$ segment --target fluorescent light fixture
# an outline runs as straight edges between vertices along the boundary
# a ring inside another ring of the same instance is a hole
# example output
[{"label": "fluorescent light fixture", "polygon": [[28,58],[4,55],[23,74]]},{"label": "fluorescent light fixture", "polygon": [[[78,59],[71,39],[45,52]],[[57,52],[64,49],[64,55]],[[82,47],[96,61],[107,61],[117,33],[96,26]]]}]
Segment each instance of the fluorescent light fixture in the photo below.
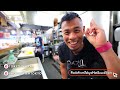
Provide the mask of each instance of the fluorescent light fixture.
[{"label": "fluorescent light fixture", "polygon": [[15,30],[11,30],[11,34],[14,35],[16,34],[16,31]]}]

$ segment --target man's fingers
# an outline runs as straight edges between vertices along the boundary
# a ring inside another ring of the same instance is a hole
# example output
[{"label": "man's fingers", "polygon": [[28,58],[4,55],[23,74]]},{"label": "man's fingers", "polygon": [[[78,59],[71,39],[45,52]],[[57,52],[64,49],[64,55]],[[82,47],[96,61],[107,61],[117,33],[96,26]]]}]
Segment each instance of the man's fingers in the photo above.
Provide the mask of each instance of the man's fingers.
[{"label": "man's fingers", "polygon": [[97,25],[93,19],[92,19],[90,23],[90,33],[91,33],[95,30],[98,34],[99,30],[104,30],[102,28]]},{"label": "man's fingers", "polygon": [[90,26],[91,27],[93,27],[93,24],[91,19]]},{"label": "man's fingers", "polygon": [[96,22],[92,19],[91,21],[91,25],[96,26],[97,26]]},{"label": "man's fingers", "polygon": [[89,28],[89,33],[92,33],[97,30],[97,27],[94,26]]},{"label": "man's fingers", "polygon": [[98,27],[94,20],[92,19],[90,23],[90,27],[92,28],[93,27],[98,28]]},{"label": "man's fingers", "polygon": [[97,34],[96,30],[95,29],[87,28],[85,34],[87,36],[93,36]]}]

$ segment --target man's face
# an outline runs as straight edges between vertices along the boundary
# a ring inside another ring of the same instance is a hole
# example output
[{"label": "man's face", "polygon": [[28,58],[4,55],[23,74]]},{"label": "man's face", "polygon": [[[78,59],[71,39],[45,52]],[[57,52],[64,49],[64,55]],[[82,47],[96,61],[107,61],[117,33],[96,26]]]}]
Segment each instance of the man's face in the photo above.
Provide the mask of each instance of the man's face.
[{"label": "man's face", "polygon": [[78,18],[77,17],[69,21],[64,21],[61,26],[62,31],[63,35],[63,37],[64,41],[69,48],[73,51],[75,51],[79,49],[80,49],[83,44],[83,38],[84,32],[84,28],[82,24],[82,21]]}]

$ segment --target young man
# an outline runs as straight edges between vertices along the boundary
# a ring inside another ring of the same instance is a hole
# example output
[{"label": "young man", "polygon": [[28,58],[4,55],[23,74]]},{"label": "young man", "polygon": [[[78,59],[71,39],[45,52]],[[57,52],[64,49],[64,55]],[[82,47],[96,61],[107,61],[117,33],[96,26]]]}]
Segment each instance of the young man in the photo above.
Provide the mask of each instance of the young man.
[{"label": "young man", "polygon": [[[93,19],[90,23],[90,27],[85,31],[85,27],[83,25],[82,20],[77,13],[71,12],[69,13],[67,13],[62,17],[61,22],[61,27],[63,35],[64,42],[60,45],[58,49],[59,56],[60,62],[61,60],[60,67],[61,71],[62,79],[115,79],[120,78],[120,61],[118,57],[115,53],[112,48],[112,46],[106,39],[105,33],[103,29],[96,24]],[[84,35],[85,33],[85,37]]]},{"label": "young man", "polygon": [[43,56],[42,58],[43,51],[42,45],[43,47],[43,41],[41,37],[36,34],[35,35],[35,47],[36,45],[35,52],[35,57],[39,57],[42,62]]}]

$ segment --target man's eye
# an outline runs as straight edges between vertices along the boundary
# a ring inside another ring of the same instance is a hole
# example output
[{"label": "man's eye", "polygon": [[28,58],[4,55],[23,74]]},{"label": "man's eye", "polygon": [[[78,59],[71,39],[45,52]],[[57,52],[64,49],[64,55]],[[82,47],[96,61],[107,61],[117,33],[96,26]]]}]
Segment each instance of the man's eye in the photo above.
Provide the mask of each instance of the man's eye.
[{"label": "man's eye", "polygon": [[68,32],[64,32],[65,35],[68,35],[70,33]]},{"label": "man's eye", "polygon": [[75,30],[75,32],[80,32],[80,30]]}]

